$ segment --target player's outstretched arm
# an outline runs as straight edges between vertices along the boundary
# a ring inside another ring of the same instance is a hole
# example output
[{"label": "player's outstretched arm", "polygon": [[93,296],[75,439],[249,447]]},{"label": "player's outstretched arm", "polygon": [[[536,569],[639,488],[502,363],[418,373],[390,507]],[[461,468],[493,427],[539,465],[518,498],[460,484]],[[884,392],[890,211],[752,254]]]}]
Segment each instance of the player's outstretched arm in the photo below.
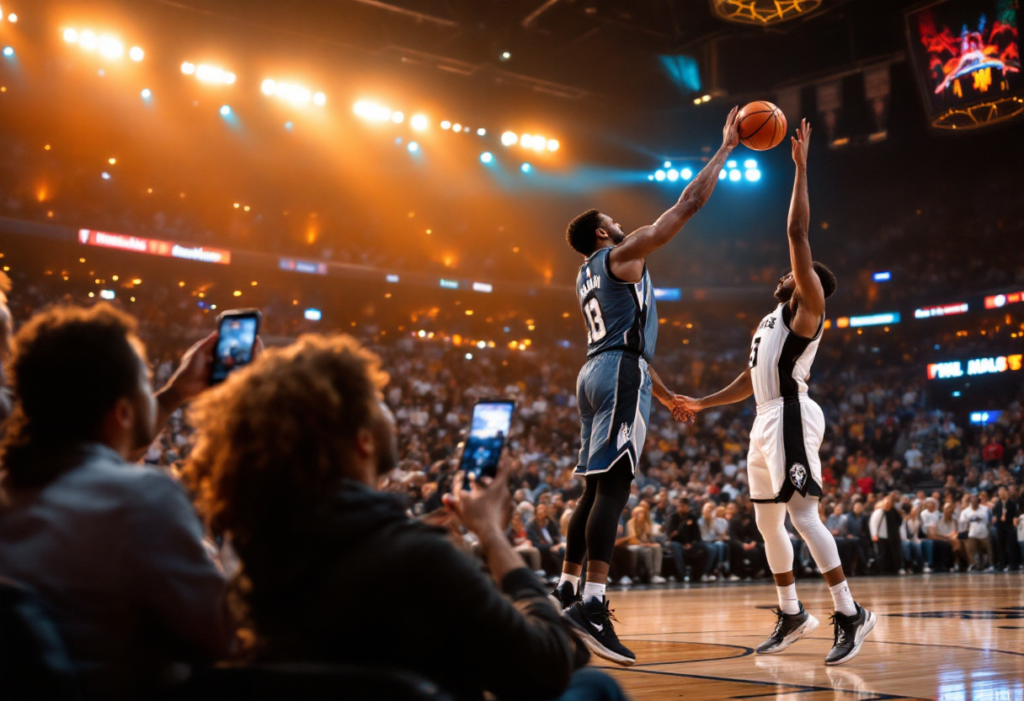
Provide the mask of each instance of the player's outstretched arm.
[{"label": "player's outstretched arm", "polygon": [[731,383],[725,388],[717,392],[702,398],[693,398],[680,395],[676,395],[676,405],[680,410],[695,414],[704,409],[743,401],[753,394],[753,388],[749,367],[746,367],[742,373]]},{"label": "player's outstretched arm", "polygon": [[638,229],[611,251],[612,274],[619,275],[615,266],[622,266],[628,269],[630,263],[641,262],[652,252],[668,243],[697,211],[708,201],[719,179],[719,174],[726,160],[739,141],[737,126],[737,108],[733,107],[729,114],[723,132],[723,143],[715,155],[709,162],[685,188],[676,204],[660,216],[655,223]]},{"label": "player's outstretched arm", "polygon": [[807,178],[807,158],[811,128],[803,119],[796,137],[792,139],[792,156],[796,166],[796,171],[787,229],[792,269],[796,287],[794,297],[803,311],[802,318],[794,321],[804,328],[793,328],[798,334],[812,336],[825,307],[825,297],[819,277],[813,268],[813,260],[809,243],[809,227],[810,217]]},{"label": "player's outstretched arm", "polygon": [[652,391],[654,396],[673,413],[673,418],[683,422],[691,420],[693,416],[692,412],[687,411],[678,406],[677,401],[678,395],[667,388],[662,380],[653,367],[648,366],[652,381]]}]

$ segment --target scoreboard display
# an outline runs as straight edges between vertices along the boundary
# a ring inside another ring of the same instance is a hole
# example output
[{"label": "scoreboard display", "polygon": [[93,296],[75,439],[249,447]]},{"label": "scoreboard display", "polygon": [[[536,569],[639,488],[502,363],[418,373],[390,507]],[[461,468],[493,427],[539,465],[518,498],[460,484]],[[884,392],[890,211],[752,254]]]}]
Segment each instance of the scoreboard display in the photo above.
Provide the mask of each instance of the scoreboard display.
[{"label": "scoreboard display", "polygon": [[1024,77],[1020,72],[1020,48],[1018,28],[1019,0],[940,0],[907,12],[906,18],[909,46],[929,115],[933,120],[953,111],[1024,95]]}]

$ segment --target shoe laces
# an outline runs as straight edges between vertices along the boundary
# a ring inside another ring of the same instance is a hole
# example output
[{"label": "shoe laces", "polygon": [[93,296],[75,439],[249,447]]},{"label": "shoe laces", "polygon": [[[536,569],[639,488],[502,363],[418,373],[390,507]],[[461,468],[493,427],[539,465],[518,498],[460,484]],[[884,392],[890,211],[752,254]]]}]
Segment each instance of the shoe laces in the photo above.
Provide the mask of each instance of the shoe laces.
[{"label": "shoe laces", "polygon": [[785,615],[781,608],[771,608],[771,612],[777,616],[777,620],[775,628],[771,637],[779,637],[783,629],[785,622]]},{"label": "shoe laces", "polygon": [[846,625],[839,618],[837,614],[833,614],[831,617],[831,621],[834,627],[834,646],[838,646],[845,643],[847,634]]}]

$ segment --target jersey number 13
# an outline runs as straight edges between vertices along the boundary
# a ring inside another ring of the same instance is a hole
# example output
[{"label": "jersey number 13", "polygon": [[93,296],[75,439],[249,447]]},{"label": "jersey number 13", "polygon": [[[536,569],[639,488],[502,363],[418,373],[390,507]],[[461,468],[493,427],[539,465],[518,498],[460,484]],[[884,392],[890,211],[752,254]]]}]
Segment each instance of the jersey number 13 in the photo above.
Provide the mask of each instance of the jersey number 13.
[{"label": "jersey number 13", "polygon": [[599,302],[596,298],[592,298],[583,305],[584,315],[587,321],[588,329],[589,343],[594,343],[604,338],[607,332]]}]

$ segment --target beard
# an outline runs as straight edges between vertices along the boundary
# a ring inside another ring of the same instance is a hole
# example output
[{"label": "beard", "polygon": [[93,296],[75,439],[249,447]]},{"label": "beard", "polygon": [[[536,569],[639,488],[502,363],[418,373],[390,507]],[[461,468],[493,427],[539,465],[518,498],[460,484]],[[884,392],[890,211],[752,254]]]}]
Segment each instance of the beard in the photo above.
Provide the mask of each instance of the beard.
[{"label": "beard", "polygon": [[609,232],[609,238],[616,245],[620,244],[626,237],[626,235],[620,232]]},{"label": "beard", "polygon": [[793,289],[783,286],[776,289],[774,293],[774,297],[780,302],[784,303],[790,301],[793,295]]}]

